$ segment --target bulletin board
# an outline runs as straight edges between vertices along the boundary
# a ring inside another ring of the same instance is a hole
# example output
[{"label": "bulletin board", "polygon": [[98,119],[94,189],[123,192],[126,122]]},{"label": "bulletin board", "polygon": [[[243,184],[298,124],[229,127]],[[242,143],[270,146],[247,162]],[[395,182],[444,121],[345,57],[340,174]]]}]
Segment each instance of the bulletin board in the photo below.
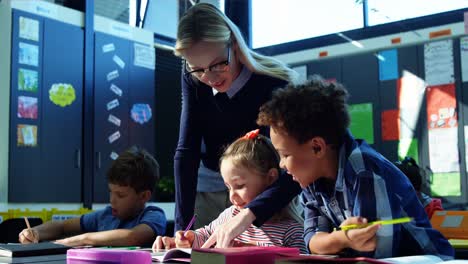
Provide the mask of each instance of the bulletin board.
[{"label": "bulletin board", "polygon": [[468,118],[465,113],[467,109],[468,67],[468,37],[440,39],[421,44],[340,57],[319,59],[308,63],[307,75],[318,74],[329,80],[336,80],[344,84],[350,93],[349,101],[351,118],[350,128],[355,138],[363,138],[390,161],[400,160],[406,156],[413,156],[428,173],[423,185],[423,191],[437,197],[442,197],[446,208],[463,208],[468,201],[466,162],[468,155],[465,145],[468,141]]}]

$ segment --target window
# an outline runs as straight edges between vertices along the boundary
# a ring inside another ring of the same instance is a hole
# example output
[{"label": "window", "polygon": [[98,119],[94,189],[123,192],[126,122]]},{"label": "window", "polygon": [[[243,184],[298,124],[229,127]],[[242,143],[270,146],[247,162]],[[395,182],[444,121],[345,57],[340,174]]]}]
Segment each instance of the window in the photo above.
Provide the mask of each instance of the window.
[{"label": "window", "polygon": [[160,35],[174,39],[176,38],[176,35],[179,16],[179,5],[178,1],[170,0],[151,0],[147,2],[146,14],[143,28],[152,31]]},{"label": "window", "polygon": [[390,1],[376,0],[368,0],[368,21],[370,26],[392,22],[418,17],[455,10],[468,7],[468,0],[452,0],[448,1],[434,0],[394,0]]},{"label": "window", "polygon": [[252,0],[252,44],[253,48],[257,48],[298,40],[344,31],[355,29],[363,27],[363,10],[361,1],[351,0],[281,0]]}]

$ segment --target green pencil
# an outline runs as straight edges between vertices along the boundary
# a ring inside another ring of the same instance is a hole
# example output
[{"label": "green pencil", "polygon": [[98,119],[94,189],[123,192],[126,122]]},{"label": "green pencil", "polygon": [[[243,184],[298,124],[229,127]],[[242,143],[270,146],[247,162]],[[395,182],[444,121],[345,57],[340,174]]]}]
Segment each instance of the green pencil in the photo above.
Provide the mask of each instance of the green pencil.
[{"label": "green pencil", "polygon": [[136,250],[142,248],[138,246],[103,246],[105,247],[101,247],[99,248],[110,249],[119,249],[132,250]]}]

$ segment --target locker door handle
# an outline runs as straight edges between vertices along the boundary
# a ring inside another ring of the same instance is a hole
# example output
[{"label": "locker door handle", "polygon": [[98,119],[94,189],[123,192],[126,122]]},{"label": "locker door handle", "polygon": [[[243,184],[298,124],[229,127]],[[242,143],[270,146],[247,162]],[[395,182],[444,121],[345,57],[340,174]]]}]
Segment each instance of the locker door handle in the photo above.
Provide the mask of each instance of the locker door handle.
[{"label": "locker door handle", "polygon": [[97,169],[101,169],[101,152],[97,152],[96,159],[96,167]]},{"label": "locker door handle", "polygon": [[75,168],[79,168],[77,169],[81,168],[81,150],[79,149],[77,149],[75,153]]}]

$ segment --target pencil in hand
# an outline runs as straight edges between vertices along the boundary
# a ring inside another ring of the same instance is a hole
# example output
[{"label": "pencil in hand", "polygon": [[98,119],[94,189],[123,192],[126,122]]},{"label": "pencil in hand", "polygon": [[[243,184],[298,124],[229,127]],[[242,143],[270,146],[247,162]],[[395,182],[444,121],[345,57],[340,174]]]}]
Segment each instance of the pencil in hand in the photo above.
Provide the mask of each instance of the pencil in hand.
[{"label": "pencil in hand", "polygon": [[27,228],[28,232],[32,235],[33,240],[32,241],[33,243],[37,243],[39,241],[36,238],[35,234],[32,228],[31,227],[27,217],[26,216],[22,217],[24,218]]},{"label": "pencil in hand", "polygon": [[197,216],[198,215],[194,214],[191,220],[187,226],[183,233],[183,236],[181,237],[185,238],[186,232],[190,230],[194,223],[195,223]]}]

